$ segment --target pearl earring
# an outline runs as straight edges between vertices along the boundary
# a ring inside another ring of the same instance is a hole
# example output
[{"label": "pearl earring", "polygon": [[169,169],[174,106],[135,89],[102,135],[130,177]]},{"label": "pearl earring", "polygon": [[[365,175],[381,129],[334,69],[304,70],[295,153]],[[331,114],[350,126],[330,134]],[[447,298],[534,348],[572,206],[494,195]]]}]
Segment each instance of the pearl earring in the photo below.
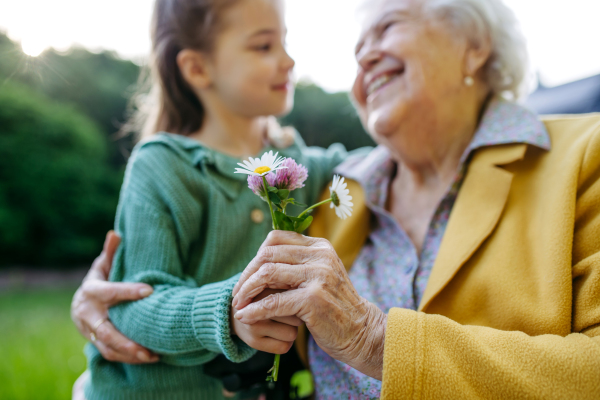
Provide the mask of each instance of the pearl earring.
[{"label": "pearl earring", "polygon": [[467,76],[464,78],[464,82],[466,86],[473,86],[474,82],[474,80],[471,76]]}]

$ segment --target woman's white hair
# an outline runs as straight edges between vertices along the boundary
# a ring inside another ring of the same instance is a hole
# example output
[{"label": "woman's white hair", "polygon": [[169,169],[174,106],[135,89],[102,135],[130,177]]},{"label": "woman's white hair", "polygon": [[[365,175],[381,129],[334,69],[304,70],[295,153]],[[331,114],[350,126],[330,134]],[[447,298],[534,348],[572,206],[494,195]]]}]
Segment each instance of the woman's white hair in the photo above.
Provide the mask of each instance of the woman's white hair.
[{"label": "woman's white hair", "polygon": [[528,94],[531,77],[526,42],[514,13],[500,0],[423,0],[423,10],[426,15],[431,15],[449,24],[451,29],[463,37],[467,38],[473,46],[479,46],[483,40],[489,38],[491,45],[491,54],[483,69],[483,78],[493,93],[509,100],[517,100]]}]

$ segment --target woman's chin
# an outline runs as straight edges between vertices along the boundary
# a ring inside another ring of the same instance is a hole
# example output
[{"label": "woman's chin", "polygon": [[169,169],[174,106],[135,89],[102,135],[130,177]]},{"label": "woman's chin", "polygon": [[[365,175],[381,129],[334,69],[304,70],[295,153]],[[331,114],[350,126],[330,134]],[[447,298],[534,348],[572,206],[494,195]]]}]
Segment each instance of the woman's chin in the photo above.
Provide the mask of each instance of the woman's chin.
[{"label": "woman's chin", "polygon": [[393,134],[393,132],[397,130],[398,126],[397,119],[392,117],[389,112],[387,112],[384,110],[376,110],[369,113],[368,117],[367,122],[368,131],[377,142],[379,137],[387,137]]}]

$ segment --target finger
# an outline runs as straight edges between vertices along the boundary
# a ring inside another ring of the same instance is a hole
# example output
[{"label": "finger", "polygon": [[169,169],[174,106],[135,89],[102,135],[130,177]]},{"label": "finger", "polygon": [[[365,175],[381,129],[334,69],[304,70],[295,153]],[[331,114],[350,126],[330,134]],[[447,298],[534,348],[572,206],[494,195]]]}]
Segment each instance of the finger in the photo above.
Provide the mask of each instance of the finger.
[{"label": "finger", "polygon": [[298,327],[302,325],[303,321],[297,317],[295,316],[288,316],[286,317],[280,317],[272,318],[273,321],[276,321],[285,324]]},{"label": "finger", "polygon": [[293,345],[294,341],[286,342],[274,339],[270,337],[260,337],[262,338],[257,338],[248,343],[251,347],[257,350],[274,354],[285,354],[290,350]]},{"label": "finger", "polygon": [[99,265],[107,279],[111,270],[114,256],[119,245],[122,239],[111,229],[107,234],[104,244],[102,253],[104,254],[102,261]]},{"label": "finger", "polygon": [[304,309],[307,298],[305,295],[305,289],[300,289],[296,290],[292,290],[281,293],[274,294],[264,299],[249,305],[242,310],[236,311],[234,318],[245,324],[253,324],[263,320],[292,315],[295,315],[302,319],[301,313]]},{"label": "finger", "polygon": [[96,340],[93,344],[98,350],[104,359],[113,362],[120,362],[130,364],[139,364],[143,363],[136,358],[131,358],[119,353],[115,351],[110,347],[98,340]]},{"label": "finger", "polygon": [[288,231],[275,230],[271,231],[261,246],[261,247],[284,245],[309,246],[321,239],[307,236],[294,232]]},{"label": "finger", "polygon": [[109,257],[110,252],[114,244],[114,231],[110,230],[106,234],[102,252],[95,258],[93,262],[90,270],[84,280],[91,279],[108,280],[109,273],[111,268],[112,260],[113,256]]},{"label": "finger", "polygon": [[[234,287],[232,293],[235,297],[240,288],[249,277],[257,271],[264,262],[264,257],[268,257],[269,252],[275,253],[275,249],[266,249],[273,246],[298,246],[305,248],[310,246],[317,247],[332,247],[325,239],[308,237],[294,232],[282,231],[271,231],[261,246],[257,255],[249,264],[243,272],[240,278]],[[287,247],[283,249],[280,248],[277,253],[281,257],[286,251],[291,249]],[[297,251],[294,255],[302,254],[303,250],[295,247]],[[236,307],[235,302],[232,306]]]},{"label": "finger", "polygon": [[113,351],[115,355],[119,357],[121,362],[125,362],[131,364],[136,364],[157,362],[159,358],[158,356],[142,346],[132,341],[119,332],[110,321],[106,321],[99,326],[96,331],[97,340],[104,344],[108,348]]},{"label": "finger", "polygon": [[283,264],[264,264],[258,271],[248,278],[239,290],[233,301],[234,307],[239,310],[247,306],[252,300],[255,297],[267,288],[282,289],[298,288],[308,280],[306,273],[307,268],[302,266]]},{"label": "finger", "polygon": [[315,246],[315,242],[311,246],[289,245],[268,246],[261,249],[257,255],[258,258],[264,263],[270,262],[271,263],[298,264],[303,264],[313,260],[323,254],[323,248]]},{"label": "finger", "polygon": [[[240,278],[234,287],[232,293],[234,299],[232,303],[234,307],[238,308],[238,299],[237,295],[240,289],[250,277],[254,275],[263,265],[267,263],[302,264],[312,260],[318,255],[320,250],[315,248],[297,245],[282,245],[278,246],[271,246],[261,247],[257,255],[249,264],[243,272]],[[287,287],[281,287],[285,289]]]},{"label": "finger", "polygon": [[86,282],[82,286],[82,290],[87,297],[93,298],[105,304],[109,307],[115,304],[125,301],[132,301],[144,298],[152,294],[153,288],[149,285],[140,283],[109,282],[97,280],[91,280]]},{"label": "finger", "polygon": [[[264,262],[270,260],[273,262],[296,263],[301,263],[308,258],[312,258],[316,252],[313,248],[333,248],[327,240],[305,236],[295,232],[279,231],[271,231],[259,249],[258,253],[242,273],[238,281],[233,288],[232,294],[234,298],[246,280],[259,269]],[[235,302],[232,306],[236,307]],[[294,252],[287,255],[288,252]]]},{"label": "finger", "polygon": [[296,326],[293,326],[274,321],[269,319],[257,322],[251,326],[251,331],[255,337],[267,337],[284,342],[292,342],[296,339],[298,330]]},{"label": "finger", "polygon": [[112,229],[107,234],[104,245],[103,250],[106,253],[112,264],[112,260],[117,249],[120,244],[121,240],[120,236],[116,234]]},{"label": "finger", "polygon": [[96,340],[91,343],[97,348],[98,352],[99,351],[103,358],[109,361],[116,362],[125,362],[126,364],[126,361],[110,348],[100,341]]},{"label": "finger", "polygon": [[110,266],[107,266],[106,253],[102,250],[101,254],[96,257],[93,262],[90,269],[87,274],[83,281],[94,279],[99,280],[108,280],[108,271],[110,270]]}]

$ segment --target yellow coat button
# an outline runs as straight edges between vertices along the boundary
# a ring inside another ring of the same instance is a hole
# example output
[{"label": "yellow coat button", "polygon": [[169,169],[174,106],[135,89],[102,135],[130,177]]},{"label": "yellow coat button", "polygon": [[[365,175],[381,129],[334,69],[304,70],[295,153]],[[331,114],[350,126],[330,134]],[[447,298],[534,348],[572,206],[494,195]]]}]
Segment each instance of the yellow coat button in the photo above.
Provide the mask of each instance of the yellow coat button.
[{"label": "yellow coat button", "polygon": [[259,224],[263,222],[264,220],[264,214],[262,210],[258,209],[254,209],[251,213],[251,219],[254,223]]}]

